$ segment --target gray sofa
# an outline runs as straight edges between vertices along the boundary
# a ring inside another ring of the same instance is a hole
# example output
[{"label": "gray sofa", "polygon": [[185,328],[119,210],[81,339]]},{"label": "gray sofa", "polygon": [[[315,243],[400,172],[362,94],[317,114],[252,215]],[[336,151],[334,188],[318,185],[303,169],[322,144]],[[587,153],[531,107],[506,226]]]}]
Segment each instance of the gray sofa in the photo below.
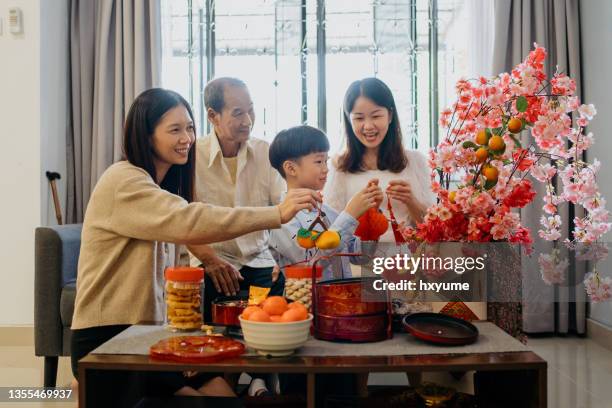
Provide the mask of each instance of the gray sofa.
[{"label": "gray sofa", "polygon": [[70,356],[71,325],[76,291],[76,283],[77,267],[80,248],[82,224],[73,224],[69,225],[37,228],[35,232],[35,291],[34,302],[35,356],[44,356],[44,387],[52,387],[56,386],[58,356]]}]

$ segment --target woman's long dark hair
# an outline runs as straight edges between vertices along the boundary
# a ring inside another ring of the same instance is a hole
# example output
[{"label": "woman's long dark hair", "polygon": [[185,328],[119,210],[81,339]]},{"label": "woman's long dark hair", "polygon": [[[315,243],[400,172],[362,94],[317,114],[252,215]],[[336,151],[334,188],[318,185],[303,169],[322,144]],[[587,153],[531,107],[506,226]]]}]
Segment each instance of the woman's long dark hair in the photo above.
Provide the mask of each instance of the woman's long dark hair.
[{"label": "woman's long dark hair", "polygon": [[[176,92],[160,88],[152,88],[141,93],[134,101],[127,116],[124,128],[123,149],[124,158],[134,165],[146,170],[155,181],[157,180],[154,162],[153,135],[156,127],[164,115],[173,108],[182,105],[186,108],[194,125],[195,134],[195,123],[190,105],[185,99]],[[195,142],[189,151],[187,163],[183,165],[172,165],[160,184],[160,188],[180,196],[189,202],[193,201],[195,173]]]},{"label": "woman's long dark hair", "polygon": [[339,157],[337,166],[340,171],[356,173],[364,170],[362,160],[365,147],[357,138],[353,130],[350,118],[350,114],[358,97],[363,96],[371,100],[377,105],[384,107],[388,109],[391,119],[387,133],[379,148],[377,166],[379,170],[388,170],[395,173],[399,173],[407,166],[408,162],[402,143],[402,137],[398,115],[394,99],[391,91],[385,83],[376,78],[366,78],[352,83],[347,90],[344,98],[343,111],[343,118],[347,148]]}]

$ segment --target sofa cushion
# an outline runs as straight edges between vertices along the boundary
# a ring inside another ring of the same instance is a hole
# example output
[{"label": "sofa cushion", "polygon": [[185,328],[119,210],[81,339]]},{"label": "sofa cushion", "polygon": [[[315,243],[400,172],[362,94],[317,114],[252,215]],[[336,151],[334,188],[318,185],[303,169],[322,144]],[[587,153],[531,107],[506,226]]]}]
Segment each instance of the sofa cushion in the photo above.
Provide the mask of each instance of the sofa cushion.
[{"label": "sofa cushion", "polygon": [[62,248],[61,265],[62,278],[61,287],[76,283],[78,260],[80,251],[82,224],[70,224],[66,225],[56,226],[53,227],[61,241]]},{"label": "sofa cushion", "polygon": [[76,286],[74,283],[66,286],[62,288],[60,300],[60,315],[63,327],[71,327],[72,319],[74,311],[74,307],[76,295]]}]

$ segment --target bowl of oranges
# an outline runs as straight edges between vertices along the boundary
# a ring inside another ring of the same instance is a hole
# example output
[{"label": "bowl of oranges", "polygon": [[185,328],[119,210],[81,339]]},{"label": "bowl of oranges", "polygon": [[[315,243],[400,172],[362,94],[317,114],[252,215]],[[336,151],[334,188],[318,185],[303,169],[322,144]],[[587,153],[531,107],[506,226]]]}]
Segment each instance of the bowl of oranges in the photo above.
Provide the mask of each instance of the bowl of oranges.
[{"label": "bowl of oranges", "polygon": [[270,296],[257,306],[248,306],[239,317],[244,339],[249,347],[253,348],[260,354],[274,356],[284,356],[292,354],[295,350],[305,344],[309,337],[311,322],[313,318],[304,305],[299,302],[288,303],[283,296]]}]

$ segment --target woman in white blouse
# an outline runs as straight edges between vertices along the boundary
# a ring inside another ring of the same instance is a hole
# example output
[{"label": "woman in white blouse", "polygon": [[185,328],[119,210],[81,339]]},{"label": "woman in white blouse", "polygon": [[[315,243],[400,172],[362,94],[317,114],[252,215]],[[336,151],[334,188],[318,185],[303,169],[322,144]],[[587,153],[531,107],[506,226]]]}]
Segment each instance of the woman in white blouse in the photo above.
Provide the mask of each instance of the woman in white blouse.
[{"label": "woman in white blouse", "polygon": [[[343,209],[351,197],[358,191],[364,188],[370,180],[377,179],[380,186],[386,194],[380,208],[387,209],[387,196],[390,200],[398,222],[406,222],[412,224],[422,222],[426,209],[435,202],[435,196],[431,190],[429,170],[425,156],[417,151],[406,150],[403,146],[398,114],[392,93],[385,83],[376,78],[367,78],[352,83],[345,94],[343,110],[346,145],[345,150],[337,157],[331,167],[324,193],[324,201],[339,211]],[[380,242],[395,242],[391,228],[380,238]]]}]

